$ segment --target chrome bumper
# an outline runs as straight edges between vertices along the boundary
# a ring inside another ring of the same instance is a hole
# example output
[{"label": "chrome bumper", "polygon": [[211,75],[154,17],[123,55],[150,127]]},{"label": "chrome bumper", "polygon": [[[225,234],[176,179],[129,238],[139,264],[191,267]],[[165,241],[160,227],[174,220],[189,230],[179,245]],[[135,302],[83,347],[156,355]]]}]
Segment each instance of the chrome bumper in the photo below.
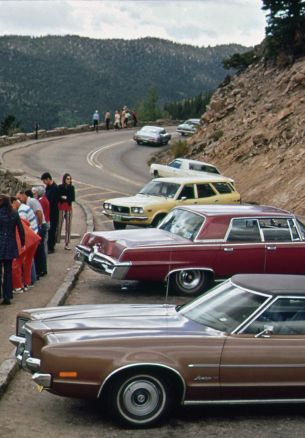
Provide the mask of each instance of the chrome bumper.
[{"label": "chrome bumper", "polygon": [[110,218],[115,221],[120,222],[139,221],[146,221],[148,220],[148,216],[144,216],[138,217],[140,216],[134,216],[118,213],[111,213],[105,210],[103,210],[102,213],[109,218]]},{"label": "chrome bumper", "polygon": [[52,378],[50,374],[44,373],[38,373],[38,372],[33,374],[32,378],[35,383],[43,389],[46,389],[51,388]]},{"label": "chrome bumper", "polygon": [[125,279],[131,265],[131,262],[127,262],[117,263],[114,259],[99,252],[97,245],[91,248],[81,245],[76,245],[76,254],[75,258],[79,260],[83,260],[90,268],[98,272],[109,276],[114,279],[121,280]]}]

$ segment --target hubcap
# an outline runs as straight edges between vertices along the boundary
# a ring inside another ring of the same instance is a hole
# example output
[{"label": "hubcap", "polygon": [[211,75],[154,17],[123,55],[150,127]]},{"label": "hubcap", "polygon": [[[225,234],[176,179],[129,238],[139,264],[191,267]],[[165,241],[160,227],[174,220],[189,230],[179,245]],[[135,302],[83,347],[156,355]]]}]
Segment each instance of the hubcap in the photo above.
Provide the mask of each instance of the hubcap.
[{"label": "hubcap", "polygon": [[155,382],[148,380],[135,380],[126,385],[121,394],[121,406],[123,407],[125,414],[136,417],[152,417],[159,412],[160,409],[162,409],[165,400],[164,395],[162,398],[162,393],[159,386]]},{"label": "hubcap", "polygon": [[198,270],[192,270],[186,271],[187,270],[180,272],[178,276],[178,281],[181,285],[182,287],[186,289],[191,290],[199,286],[201,282],[202,278],[202,272]]}]

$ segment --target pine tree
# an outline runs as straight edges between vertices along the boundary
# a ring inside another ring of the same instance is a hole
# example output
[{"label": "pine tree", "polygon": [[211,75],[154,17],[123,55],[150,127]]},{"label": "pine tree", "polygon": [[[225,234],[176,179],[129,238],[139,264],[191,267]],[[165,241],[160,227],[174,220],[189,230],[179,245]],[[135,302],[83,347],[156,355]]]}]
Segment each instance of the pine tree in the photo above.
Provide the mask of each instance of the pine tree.
[{"label": "pine tree", "polygon": [[299,0],[262,0],[263,4],[262,9],[269,12],[267,16],[266,37],[268,54],[267,55],[275,57],[281,54],[285,54],[294,58],[305,53],[305,1]]}]

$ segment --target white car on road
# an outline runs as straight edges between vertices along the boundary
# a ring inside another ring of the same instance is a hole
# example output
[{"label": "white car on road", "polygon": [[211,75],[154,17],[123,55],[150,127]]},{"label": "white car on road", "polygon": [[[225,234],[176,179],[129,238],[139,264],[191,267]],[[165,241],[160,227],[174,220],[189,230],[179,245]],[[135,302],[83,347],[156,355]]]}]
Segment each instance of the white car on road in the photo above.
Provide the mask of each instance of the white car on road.
[{"label": "white car on road", "polygon": [[214,165],[207,163],[199,161],[181,158],[177,158],[166,165],[153,163],[150,167],[150,174],[155,178],[162,177],[195,176],[202,176],[214,174],[220,174],[220,171]]}]

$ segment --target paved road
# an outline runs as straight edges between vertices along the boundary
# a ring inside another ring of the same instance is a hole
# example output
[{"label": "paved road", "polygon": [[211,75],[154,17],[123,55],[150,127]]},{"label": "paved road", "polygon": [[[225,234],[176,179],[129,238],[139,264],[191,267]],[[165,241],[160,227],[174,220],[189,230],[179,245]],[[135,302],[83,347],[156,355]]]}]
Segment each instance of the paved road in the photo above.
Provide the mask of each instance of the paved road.
[{"label": "paved road", "polygon": [[[197,437],[266,437],[301,437],[305,436],[304,416],[305,406],[217,407],[183,408],[176,412],[165,425],[144,431],[121,430],[114,425],[101,413],[98,404],[57,397],[47,393],[39,394],[31,381],[30,376],[23,372],[19,372],[0,402],[0,436],[11,434],[19,438],[32,436],[45,437],[64,436],[69,438],[98,437],[116,438],[120,434],[130,437],[154,436]],[[100,228],[107,229],[111,227],[111,223],[100,218],[99,209],[103,198],[109,194],[105,187],[112,189],[114,193],[120,193],[126,190],[132,193],[135,187],[131,179],[134,172],[133,164],[140,165],[141,169],[136,173],[138,180],[148,178],[146,162],[147,156],[152,153],[151,148],[136,148],[134,154],[144,153],[135,160],[131,152],[134,145],[118,136],[114,139],[107,132],[105,136],[95,137],[91,134],[72,137],[53,142],[49,145],[39,146],[39,151],[27,150],[6,156],[15,164],[26,165],[28,171],[37,176],[46,168],[46,163],[55,164],[59,153],[62,158],[53,174],[57,177],[67,170],[66,160],[71,157],[71,166],[68,170],[77,178],[77,196],[92,209]],[[135,282],[126,287],[125,283],[111,281],[88,269],[84,269],[66,304],[121,302],[163,302],[165,291],[163,286],[158,284],[147,287]],[[118,184],[115,176],[115,186],[110,186],[112,165],[114,173],[118,172],[124,179]],[[169,297],[169,302],[181,303],[186,299],[182,297]],[[129,162],[130,170],[123,170],[124,162]],[[125,141],[119,146],[110,146],[119,141]],[[103,151],[97,151],[103,142]],[[103,170],[106,164],[107,172]],[[122,156],[123,163],[119,162]],[[92,167],[90,160],[94,163]]]}]

